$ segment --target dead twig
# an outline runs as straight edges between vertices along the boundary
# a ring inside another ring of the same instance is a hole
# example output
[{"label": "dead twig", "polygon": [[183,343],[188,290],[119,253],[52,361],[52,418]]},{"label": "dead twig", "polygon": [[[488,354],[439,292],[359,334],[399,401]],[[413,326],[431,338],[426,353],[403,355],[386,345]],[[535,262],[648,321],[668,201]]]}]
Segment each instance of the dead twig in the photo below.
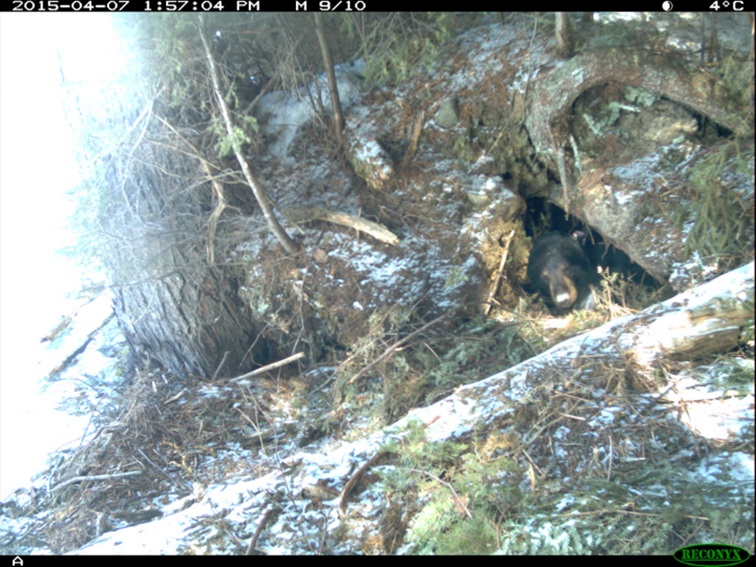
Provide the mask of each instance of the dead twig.
[{"label": "dead twig", "polygon": [[493,299],[499,288],[507,258],[509,249],[515,230],[513,229],[507,237],[502,256],[495,280],[484,309],[484,314],[488,315],[490,311]]},{"label": "dead twig", "polygon": [[230,351],[225,351],[221,361],[218,366],[211,380],[212,381],[214,381],[217,377],[221,369],[225,363],[230,353]]}]

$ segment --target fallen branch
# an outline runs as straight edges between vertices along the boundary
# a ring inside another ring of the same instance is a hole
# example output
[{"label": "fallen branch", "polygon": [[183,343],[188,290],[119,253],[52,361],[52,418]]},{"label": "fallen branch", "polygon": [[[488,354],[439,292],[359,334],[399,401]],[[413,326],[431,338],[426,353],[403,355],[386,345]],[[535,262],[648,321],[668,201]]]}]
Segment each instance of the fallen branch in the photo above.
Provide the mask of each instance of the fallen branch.
[{"label": "fallen branch", "polygon": [[356,483],[366,470],[373,466],[381,457],[390,453],[387,451],[379,451],[354,473],[344,487],[341,492],[338,498],[338,504],[337,506],[340,518],[344,519],[346,516],[346,505],[345,501]]},{"label": "fallen branch", "polygon": [[300,359],[305,356],[303,352],[299,352],[286,358],[259,368],[253,371],[231,379],[230,382],[235,382],[258,375],[285,365]]},{"label": "fallen branch", "polygon": [[272,507],[266,511],[251,540],[244,555],[253,555],[258,540],[267,522],[272,514],[273,510]]},{"label": "fallen branch", "polygon": [[397,236],[382,225],[362,218],[347,214],[335,212],[316,207],[305,207],[301,208],[290,208],[282,211],[283,216],[291,222],[295,224],[319,220],[325,221],[349,227],[368,234],[381,241],[391,245],[397,245],[400,241]]},{"label": "fallen branch", "polygon": [[106,480],[141,475],[143,471],[132,471],[128,472],[110,474],[83,476],[78,476],[67,480],[51,488],[49,492],[54,492],[67,486],[78,482],[89,481]]}]

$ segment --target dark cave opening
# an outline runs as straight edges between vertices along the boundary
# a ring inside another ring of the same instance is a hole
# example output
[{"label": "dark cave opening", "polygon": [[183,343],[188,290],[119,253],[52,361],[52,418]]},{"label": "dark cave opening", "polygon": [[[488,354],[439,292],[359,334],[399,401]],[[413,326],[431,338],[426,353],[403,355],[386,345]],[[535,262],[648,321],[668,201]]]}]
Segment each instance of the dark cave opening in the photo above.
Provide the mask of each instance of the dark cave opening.
[{"label": "dark cave opening", "polygon": [[526,209],[524,219],[524,226],[526,234],[533,239],[548,232],[557,232],[563,235],[575,235],[592,264],[601,273],[617,274],[637,284],[649,286],[656,289],[662,285],[639,265],[631,260],[625,252],[606,241],[600,233],[576,217],[572,216],[556,205],[541,197],[526,198]]}]

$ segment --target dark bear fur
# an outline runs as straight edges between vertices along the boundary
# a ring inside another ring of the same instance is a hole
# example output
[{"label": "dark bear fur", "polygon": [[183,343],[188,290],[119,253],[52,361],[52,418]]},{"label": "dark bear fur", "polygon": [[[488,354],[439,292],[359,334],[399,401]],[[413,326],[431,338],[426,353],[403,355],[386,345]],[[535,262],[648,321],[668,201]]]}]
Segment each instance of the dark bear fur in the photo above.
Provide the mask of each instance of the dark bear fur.
[{"label": "dark bear fur", "polygon": [[581,306],[590,294],[589,284],[594,282],[596,272],[576,238],[553,232],[541,236],[535,242],[531,251],[527,271],[530,281],[556,311],[564,311],[576,305]]}]

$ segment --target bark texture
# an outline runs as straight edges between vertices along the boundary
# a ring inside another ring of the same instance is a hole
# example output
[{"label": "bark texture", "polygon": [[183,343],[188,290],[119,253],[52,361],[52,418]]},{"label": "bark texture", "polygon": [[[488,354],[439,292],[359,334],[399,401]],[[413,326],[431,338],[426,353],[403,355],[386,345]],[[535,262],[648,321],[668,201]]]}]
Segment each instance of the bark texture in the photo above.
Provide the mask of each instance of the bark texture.
[{"label": "bark texture", "polygon": [[566,130],[562,121],[567,115],[572,104],[580,94],[595,86],[612,82],[642,88],[666,97],[708,117],[730,130],[736,130],[741,122],[722,84],[709,74],[689,68],[670,56],[626,48],[614,48],[609,50],[590,52],[579,55],[547,74],[533,86],[533,96],[526,115],[526,125],[533,144],[539,155],[556,172],[557,150],[567,141]]}]

